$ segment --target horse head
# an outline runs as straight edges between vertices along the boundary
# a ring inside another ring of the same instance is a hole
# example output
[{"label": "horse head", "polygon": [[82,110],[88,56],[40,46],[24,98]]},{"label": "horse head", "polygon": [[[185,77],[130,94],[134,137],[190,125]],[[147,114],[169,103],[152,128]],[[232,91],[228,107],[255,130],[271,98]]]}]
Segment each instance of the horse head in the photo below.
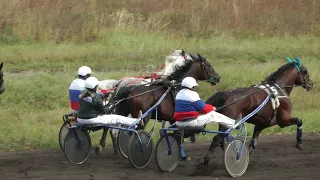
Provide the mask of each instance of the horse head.
[{"label": "horse head", "polygon": [[287,62],[292,64],[297,68],[295,68],[297,72],[297,76],[294,83],[296,85],[301,86],[308,91],[310,91],[313,87],[313,82],[309,75],[309,73],[307,69],[301,62],[300,58],[298,56],[293,60],[289,59],[288,57],[286,58]]},{"label": "horse head", "polygon": [[287,57],[286,59],[287,63],[279,68],[276,72],[274,72],[266,78],[263,82],[263,83],[267,83],[271,84],[274,83],[288,88],[292,88],[294,85],[301,86],[307,90],[308,91],[312,89],[313,87],[313,81],[310,79],[308,71],[302,64],[300,59],[297,57],[293,60],[292,60]]},{"label": "horse head", "polygon": [[197,72],[201,72],[198,78],[198,80],[205,80],[211,84],[211,85],[215,85],[220,82],[221,77],[219,74],[211,65],[206,59],[199,54],[196,54],[199,56],[197,57],[192,54],[190,54],[190,57],[197,62],[196,66]]}]

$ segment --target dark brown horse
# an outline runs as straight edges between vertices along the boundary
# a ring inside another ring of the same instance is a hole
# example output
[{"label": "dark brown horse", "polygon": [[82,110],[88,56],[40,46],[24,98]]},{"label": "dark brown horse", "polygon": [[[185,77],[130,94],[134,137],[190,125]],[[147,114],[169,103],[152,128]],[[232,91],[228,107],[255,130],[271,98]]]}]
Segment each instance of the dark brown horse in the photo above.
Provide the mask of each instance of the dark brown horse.
[{"label": "dark brown horse", "polygon": [[[215,85],[220,82],[220,75],[214,70],[209,62],[199,54],[197,58],[190,53],[191,60],[186,59],[186,63],[182,66],[178,66],[172,74],[165,79],[156,82],[147,86],[143,85],[128,87],[122,87],[116,95],[109,103],[115,103],[116,101],[120,101],[115,107],[112,113],[120,115],[127,116],[131,113],[131,116],[137,118],[140,110],[144,113],[157,103],[160,98],[170,86],[166,83],[172,81],[181,82],[183,78],[188,76],[193,77],[197,80],[207,81],[213,85]],[[168,121],[172,124],[174,121],[172,120],[174,111],[174,100],[176,92],[176,88],[173,88],[158,106],[158,121]],[[100,143],[101,147],[105,147],[106,134],[109,129],[104,129],[104,131]],[[155,110],[151,114],[144,119],[144,126],[142,129],[146,126],[150,119],[151,118],[155,119]],[[183,50],[181,56],[187,56]],[[113,137],[113,144],[115,144],[115,140]],[[116,154],[116,149],[114,149]]]},{"label": "dark brown horse", "polygon": [[3,61],[0,65],[0,94],[1,94],[5,91],[4,82],[2,69],[3,67]]},{"label": "dark brown horse", "polygon": [[[207,103],[217,107],[221,113],[231,118],[236,119],[240,116],[244,117],[257,108],[263,101],[266,97],[268,92],[271,92],[274,96],[278,97],[279,103],[277,107],[277,101],[276,99],[273,107],[270,100],[259,112],[249,119],[248,118],[247,122],[255,125],[252,139],[249,148],[250,154],[257,146],[257,140],[262,130],[277,124],[282,128],[292,125],[297,125],[297,134],[296,138],[297,142],[296,147],[302,150],[302,120],[296,117],[291,117],[292,105],[289,97],[294,86],[301,86],[309,92],[313,87],[313,81],[310,79],[308,71],[301,63],[300,59],[298,57],[293,61],[287,58],[288,63],[284,65],[265,79],[259,86],[253,86],[246,88],[239,88],[216,93],[207,100]],[[214,149],[220,145],[218,144],[223,144],[224,135],[216,135],[213,139],[208,152],[203,159],[203,165],[207,165],[211,158]],[[262,88],[269,85],[271,86],[268,88]],[[225,130],[221,126],[219,129]]]},{"label": "dark brown horse", "polygon": [[[211,85],[215,85],[220,82],[220,75],[212,67],[208,61],[200,55],[196,57],[190,54],[193,60],[188,62],[183,66],[179,67],[174,73],[163,80],[155,83],[148,86],[140,85],[133,88],[127,96],[125,95],[120,98],[128,98],[121,104],[117,107],[116,114],[120,114],[126,116],[130,113],[134,117],[138,117],[139,109],[144,113],[154,105],[160,98],[165,92],[168,89],[169,85],[166,85],[166,82],[173,81],[177,83],[181,82],[183,78],[187,77],[189,76],[201,81],[207,81],[211,83]],[[177,89],[173,88],[167,96],[163,100],[158,107],[158,120],[161,121],[161,120],[168,121],[172,124],[174,121],[172,120],[174,111],[175,102],[175,96]],[[146,126],[150,118],[155,119],[155,111],[148,116],[144,120]]]}]

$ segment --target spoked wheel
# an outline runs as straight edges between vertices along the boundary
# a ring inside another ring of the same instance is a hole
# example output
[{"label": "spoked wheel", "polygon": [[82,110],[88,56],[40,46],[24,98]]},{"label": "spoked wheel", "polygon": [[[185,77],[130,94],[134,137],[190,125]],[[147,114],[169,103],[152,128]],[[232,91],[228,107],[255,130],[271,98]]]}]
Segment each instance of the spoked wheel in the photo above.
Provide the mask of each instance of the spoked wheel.
[{"label": "spoked wheel", "polygon": [[178,141],[176,139],[173,135],[168,135],[166,136],[162,136],[158,141],[156,147],[156,163],[158,167],[161,171],[168,172],[172,172],[178,165],[180,157],[180,149]]},{"label": "spoked wheel", "polygon": [[[150,163],[153,153],[153,143],[150,134],[145,131],[141,130],[140,130],[136,132],[140,135],[139,136],[135,133],[131,136],[129,141],[128,158],[131,165],[136,168],[140,169],[144,168]],[[139,138],[140,136],[140,140]]]},{"label": "spoked wheel", "polygon": [[60,129],[59,134],[59,144],[62,151],[64,151],[64,145],[65,139],[69,131],[69,128],[67,126],[67,122],[64,122]]},{"label": "spoked wheel", "polygon": [[71,163],[76,164],[82,164],[88,159],[91,149],[91,139],[87,131],[79,129],[70,129],[70,130],[66,137],[64,145],[64,152],[66,156],[66,157]]},{"label": "spoked wheel", "polygon": [[[245,172],[248,166],[249,162],[249,155],[246,146],[243,146],[243,142],[239,140],[235,140],[233,143],[233,141],[228,144],[225,149],[224,157],[224,161],[225,169],[229,175],[233,177],[237,177],[242,176]],[[240,157],[237,157],[237,153],[238,155],[241,151]]]},{"label": "spoked wheel", "polygon": [[129,140],[132,134],[132,132],[123,130],[119,130],[117,138],[117,144],[119,151],[122,156],[122,157],[127,158],[128,158]]}]

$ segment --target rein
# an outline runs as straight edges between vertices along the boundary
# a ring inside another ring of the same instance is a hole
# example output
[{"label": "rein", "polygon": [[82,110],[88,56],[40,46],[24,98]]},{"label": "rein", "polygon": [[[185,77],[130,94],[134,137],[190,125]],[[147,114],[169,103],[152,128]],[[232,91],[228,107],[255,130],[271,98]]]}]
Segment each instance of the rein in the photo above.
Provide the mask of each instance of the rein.
[{"label": "rein", "polygon": [[[307,85],[308,84],[303,84],[301,85],[297,85],[287,86],[283,86],[283,88],[290,88],[302,86]],[[319,80],[318,82],[312,83],[315,84],[319,84],[320,82]]]},{"label": "rein", "polygon": [[[159,87],[158,87],[151,90],[146,91],[142,93],[136,94],[136,95],[125,98],[119,99],[121,100],[113,101],[114,102],[115,102],[114,106],[115,106],[121,102],[128,99],[132,99],[132,98],[140,96],[147,93],[152,92],[156,90],[160,89],[164,87],[168,87],[168,85],[164,85]],[[178,83],[176,84],[172,84],[171,87],[174,87],[181,84],[182,83]]]},{"label": "rein", "polygon": [[218,111],[222,109],[235,103],[251,95],[255,93],[263,90],[267,88],[262,88],[253,92],[243,96],[232,102],[228,104],[226,104],[218,108],[217,107],[215,111]]}]

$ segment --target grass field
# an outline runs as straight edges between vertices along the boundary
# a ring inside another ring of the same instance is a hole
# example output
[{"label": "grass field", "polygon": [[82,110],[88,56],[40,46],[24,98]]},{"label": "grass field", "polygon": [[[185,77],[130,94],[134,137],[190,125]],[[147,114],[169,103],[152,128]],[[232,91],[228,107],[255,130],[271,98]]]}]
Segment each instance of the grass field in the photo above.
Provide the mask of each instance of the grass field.
[{"label": "grass field", "polygon": [[[217,91],[239,87],[244,87],[259,83],[267,76],[285,63],[285,57],[294,58],[297,54],[307,68],[314,82],[320,82],[320,62],[319,5],[318,1],[294,1],[287,6],[288,0],[277,1],[273,0],[266,4],[262,0],[232,1],[200,1],[161,1],[163,4],[153,4],[148,1],[140,0],[133,4],[129,1],[80,1],[72,5],[73,1],[37,1],[0,1],[0,24],[0,62],[4,62],[4,69],[6,92],[0,96],[0,150],[11,150],[31,148],[58,148],[58,132],[62,122],[62,115],[70,111],[68,96],[68,88],[71,82],[76,76],[77,69],[84,64],[90,66],[98,79],[119,79],[125,76],[144,75],[154,71],[164,63],[165,56],[178,48],[194,54],[199,53],[207,59],[222,77],[221,82],[213,87],[203,81],[200,85],[199,92],[204,100]],[[300,87],[294,89],[291,96],[294,106],[293,115],[303,119],[304,132],[319,132],[320,122],[319,84],[316,84],[312,91],[306,92]],[[282,129],[276,126],[263,131],[263,134],[272,133],[295,132],[295,126]],[[101,132],[95,132],[93,138],[96,143]],[[212,136],[207,135],[200,138],[208,139]],[[252,126],[248,124],[250,135]],[[190,13],[185,13],[187,7]]]}]

